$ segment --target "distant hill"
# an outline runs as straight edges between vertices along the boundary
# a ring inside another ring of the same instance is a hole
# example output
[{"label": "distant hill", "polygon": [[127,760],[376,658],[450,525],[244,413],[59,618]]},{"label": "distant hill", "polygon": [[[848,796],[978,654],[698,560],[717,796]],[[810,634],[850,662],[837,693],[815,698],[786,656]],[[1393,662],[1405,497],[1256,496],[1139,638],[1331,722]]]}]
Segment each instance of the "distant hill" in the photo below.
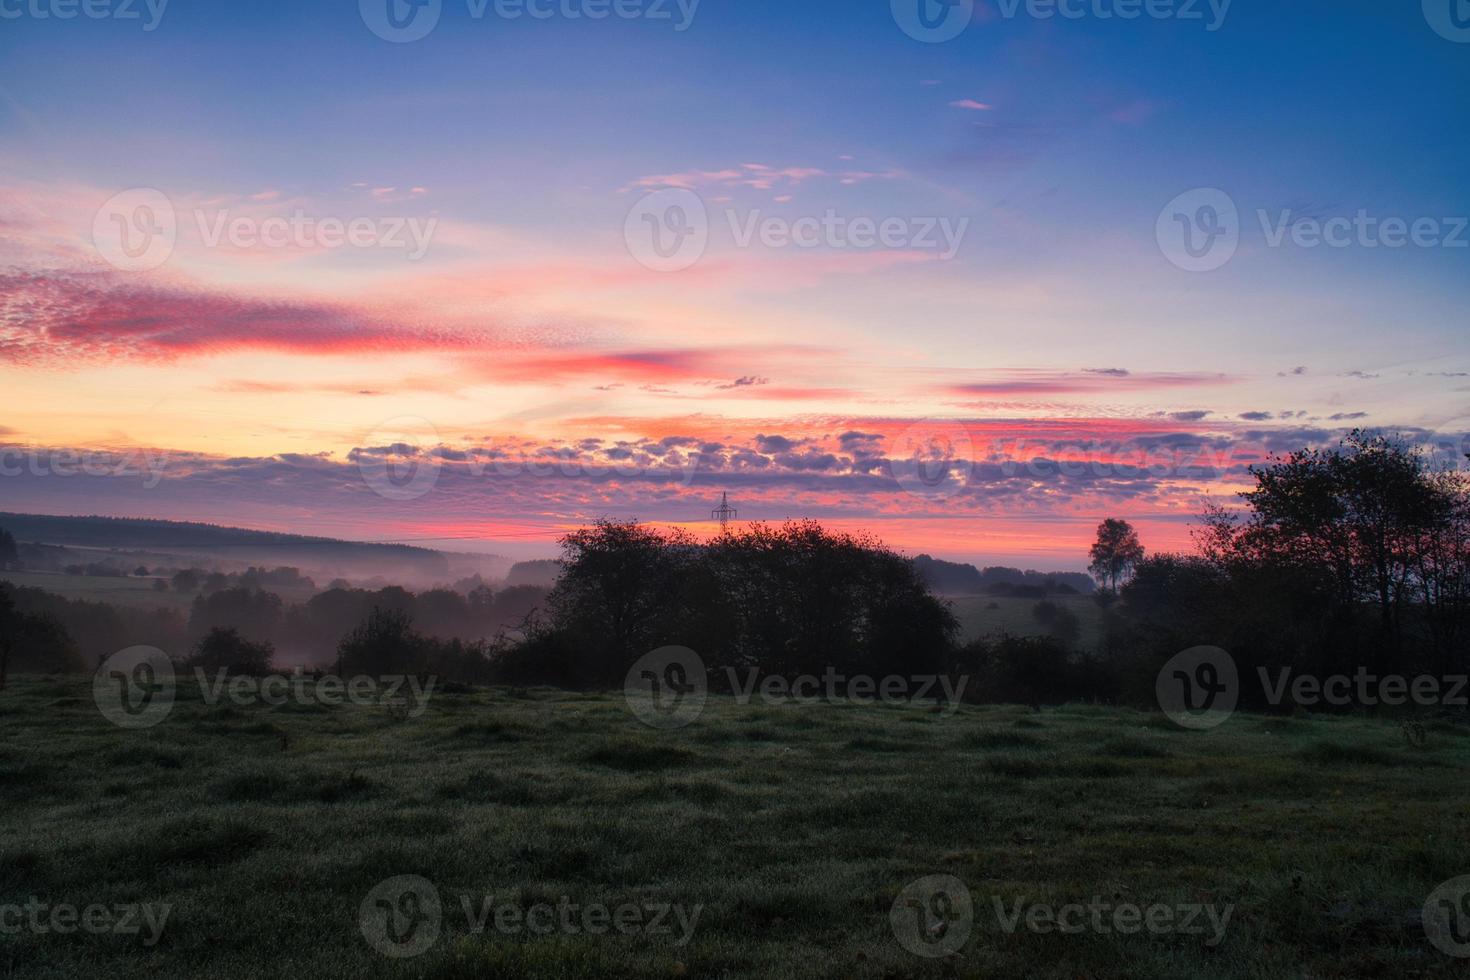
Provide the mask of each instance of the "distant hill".
[{"label": "distant hill", "polygon": [[384,565],[428,575],[444,575],[449,565],[445,555],[433,550],[398,544],[366,543],[198,523],[94,516],[49,516],[0,512],[0,525],[19,541],[102,549],[134,549],[206,554],[241,560],[269,560],[278,564],[338,564],[356,566]]},{"label": "distant hill", "polygon": [[1097,588],[1091,577],[1083,573],[1067,572],[1052,573],[998,566],[987,567],[982,570],[970,564],[944,561],[927,555],[919,555],[913,560],[917,571],[934,591],[948,595],[1032,593],[1037,595],[1065,593],[1090,594]]}]

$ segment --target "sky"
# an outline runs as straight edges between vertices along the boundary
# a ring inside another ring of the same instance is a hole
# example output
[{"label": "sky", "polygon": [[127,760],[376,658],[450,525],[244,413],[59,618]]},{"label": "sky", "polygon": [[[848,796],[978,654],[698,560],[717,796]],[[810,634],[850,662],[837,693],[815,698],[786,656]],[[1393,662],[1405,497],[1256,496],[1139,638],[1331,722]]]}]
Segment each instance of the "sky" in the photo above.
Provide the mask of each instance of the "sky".
[{"label": "sky", "polygon": [[554,554],[557,535],[603,516],[714,530],[709,514],[726,492],[742,521],[805,518],[872,531],[899,550],[990,564],[1079,569],[1099,520],[1129,518],[1151,550],[1181,550],[1206,503],[1230,504],[1268,454],[1333,443],[1355,426],[1398,432],[1429,446],[1459,445],[1470,426],[1470,178],[1470,6],[1462,0],[1393,3],[1239,0],[807,0],[332,0],[225,4],[195,0],[0,0],[0,510],[155,517],[529,556]]}]

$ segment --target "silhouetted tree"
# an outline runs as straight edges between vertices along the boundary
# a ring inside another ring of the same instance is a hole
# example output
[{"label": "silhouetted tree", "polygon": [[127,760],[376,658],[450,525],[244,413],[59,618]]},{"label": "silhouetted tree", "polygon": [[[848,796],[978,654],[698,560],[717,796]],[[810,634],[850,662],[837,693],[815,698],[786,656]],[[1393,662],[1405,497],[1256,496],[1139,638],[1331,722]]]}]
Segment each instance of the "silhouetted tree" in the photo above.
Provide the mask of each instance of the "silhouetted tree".
[{"label": "silhouetted tree", "polygon": [[230,674],[262,676],[270,672],[274,649],[271,644],[253,642],[244,638],[236,629],[214,627],[196,645],[191,656],[186,662],[186,666],[212,671],[223,670]]},{"label": "silhouetted tree", "polygon": [[1109,591],[1116,593],[1120,584],[1145,557],[1145,552],[1133,527],[1125,520],[1110,518],[1103,521],[1097,529],[1097,538],[1089,553],[1091,560],[1089,569],[1104,585]]}]

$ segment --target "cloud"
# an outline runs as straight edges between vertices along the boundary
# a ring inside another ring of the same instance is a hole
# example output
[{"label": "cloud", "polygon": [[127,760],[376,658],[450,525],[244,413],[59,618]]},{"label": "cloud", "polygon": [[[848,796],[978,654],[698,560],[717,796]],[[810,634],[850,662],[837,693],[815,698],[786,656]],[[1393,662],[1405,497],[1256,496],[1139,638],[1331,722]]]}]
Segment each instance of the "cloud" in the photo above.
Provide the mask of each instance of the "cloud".
[{"label": "cloud", "polygon": [[168,283],[128,279],[108,273],[82,274],[0,273],[0,356],[22,363],[87,361],[101,359],[170,359],[181,355],[257,349],[310,353],[377,352],[481,348],[495,345],[497,331],[489,325],[473,331],[440,329],[398,321],[387,315],[343,303],[259,298]]},{"label": "cloud", "polygon": [[1085,369],[1079,373],[1053,372],[1031,369],[1015,369],[998,373],[984,380],[945,386],[942,390],[949,395],[963,397],[993,397],[1018,395],[1065,394],[1082,394],[1113,391],[1132,391],[1227,384],[1234,380],[1225,374],[1171,373],[1136,374],[1122,369]]},{"label": "cloud", "polygon": [[752,376],[747,375],[736,379],[731,383],[718,385],[719,388],[723,390],[745,387],[766,385],[770,383],[768,378]]},{"label": "cloud", "polygon": [[1274,418],[1273,413],[1264,411],[1251,411],[1242,413],[1237,416],[1242,420],[1249,421],[1267,421]]},{"label": "cloud", "polygon": [[994,109],[993,105],[967,98],[949,102],[950,107],[973,111],[988,111]]}]

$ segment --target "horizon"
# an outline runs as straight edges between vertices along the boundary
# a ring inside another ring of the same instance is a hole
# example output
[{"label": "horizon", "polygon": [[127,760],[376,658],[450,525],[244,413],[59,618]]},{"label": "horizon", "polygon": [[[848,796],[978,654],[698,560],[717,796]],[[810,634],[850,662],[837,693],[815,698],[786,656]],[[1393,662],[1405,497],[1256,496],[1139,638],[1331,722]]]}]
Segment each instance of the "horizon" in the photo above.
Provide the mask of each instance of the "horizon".
[{"label": "horizon", "polygon": [[[1470,421],[1464,163],[1470,135],[1445,123],[1470,109],[1470,63],[1454,30],[1413,5],[1386,14],[1312,2],[1287,9],[1197,4],[1201,17],[1042,16],[1014,3],[982,3],[942,32],[893,13],[904,5],[822,3],[775,11],[725,3],[635,4],[637,16],[503,16],[504,6],[431,2],[396,27],[367,4],[201,8],[178,1],[112,17],[6,16],[0,53],[0,381],[11,395],[0,431],[7,508],[205,521],[354,540],[477,542],[514,558],[602,516],[707,531],[709,510],[727,490],[746,521],[811,518],[838,529],[865,528],[904,553],[1054,570],[1081,562],[1099,520],[1129,519],[1151,551],[1189,551],[1189,528],[1208,503],[1229,505],[1267,454],[1332,444],[1359,425],[1441,449],[1463,446]],[[1329,19],[1337,42],[1321,49],[1296,41]]]}]

